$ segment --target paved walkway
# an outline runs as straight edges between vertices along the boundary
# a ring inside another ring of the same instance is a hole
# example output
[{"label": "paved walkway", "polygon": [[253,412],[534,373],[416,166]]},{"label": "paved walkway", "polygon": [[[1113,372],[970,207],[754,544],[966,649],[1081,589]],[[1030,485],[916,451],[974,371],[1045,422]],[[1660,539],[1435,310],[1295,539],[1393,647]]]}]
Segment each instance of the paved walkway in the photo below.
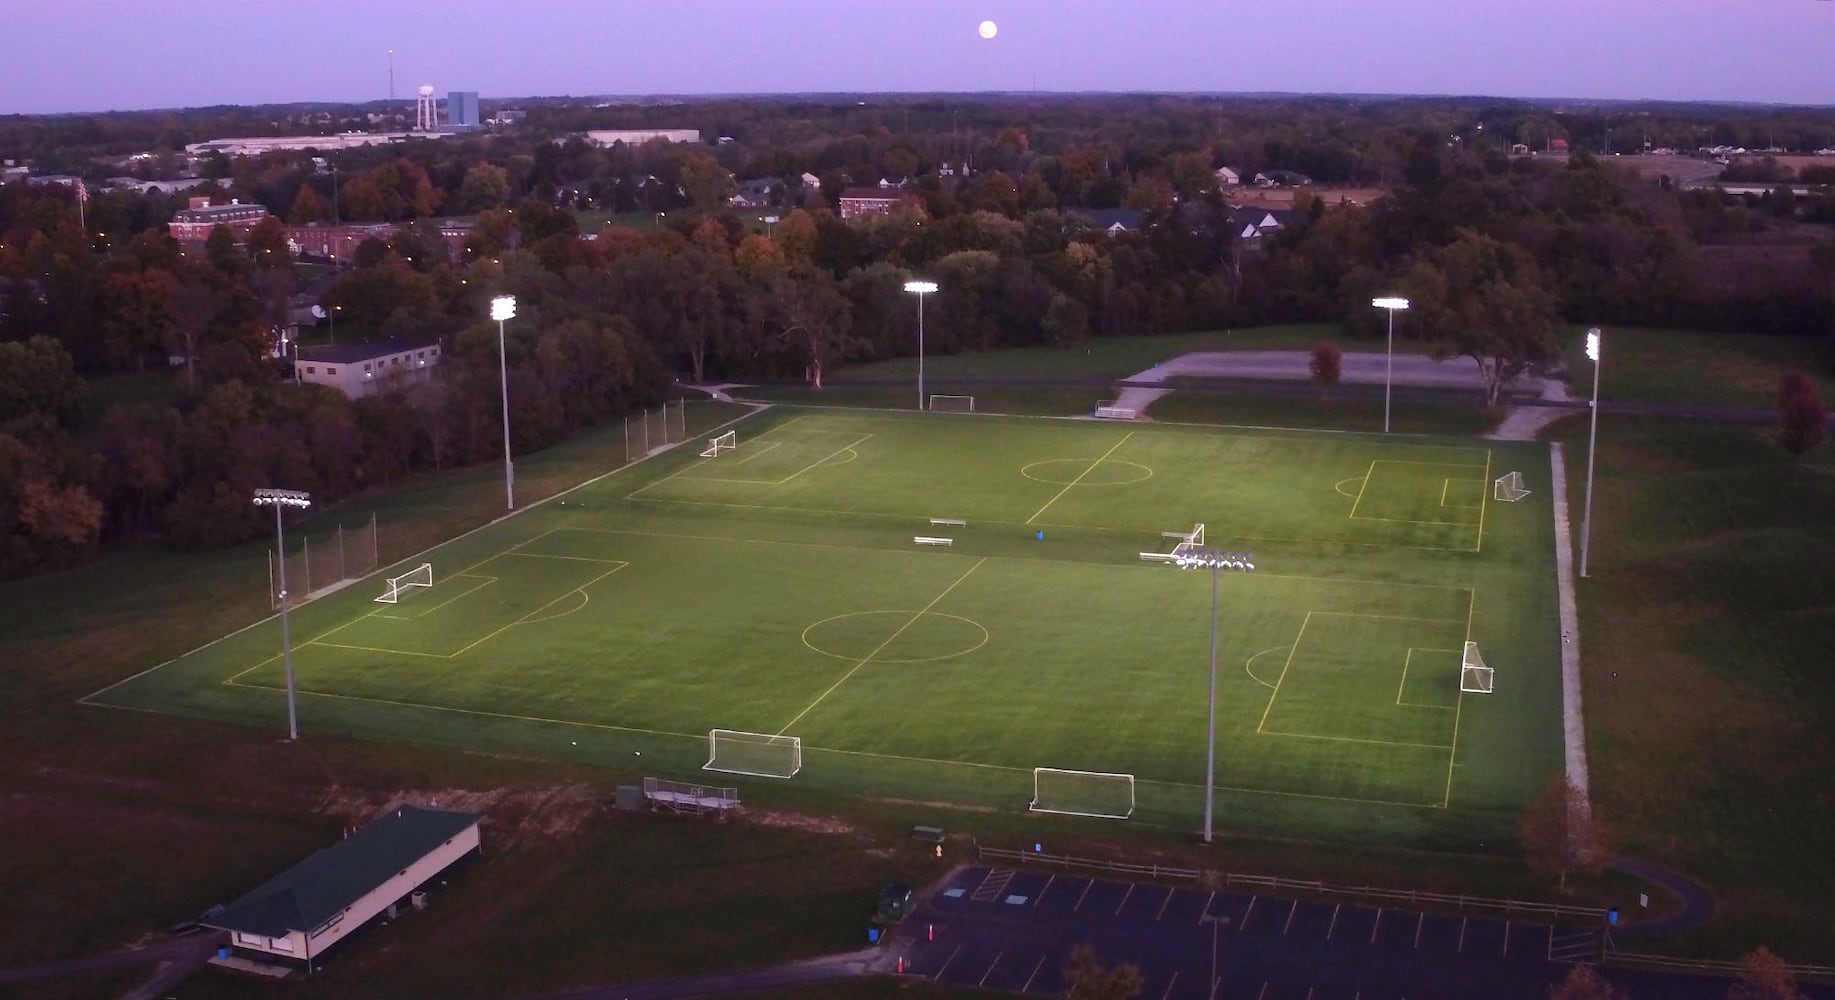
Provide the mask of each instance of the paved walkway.
[{"label": "paved walkway", "polygon": [[1582,690],[1577,605],[1574,586],[1574,552],[1567,499],[1566,468],[1563,445],[1555,443],[1550,446],[1551,482],[1557,566],[1558,610],[1562,639],[1561,656],[1566,774],[1583,799],[1590,802],[1589,779],[1582,706]]},{"label": "paved walkway", "polygon": [[774,990],[780,991],[877,974],[894,973],[899,955],[887,948],[875,948],[829,956],[762,969],[688,976],[615,986],[599,987],[527,997],[523,1000],[677,1000],[681,998],[717,996]]}]

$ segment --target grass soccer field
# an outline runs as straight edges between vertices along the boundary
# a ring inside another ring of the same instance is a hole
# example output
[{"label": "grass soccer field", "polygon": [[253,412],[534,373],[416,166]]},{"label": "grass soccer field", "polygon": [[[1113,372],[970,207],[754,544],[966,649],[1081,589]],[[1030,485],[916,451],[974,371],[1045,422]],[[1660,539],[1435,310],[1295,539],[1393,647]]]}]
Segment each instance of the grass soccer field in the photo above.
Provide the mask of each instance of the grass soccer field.
[{"label": "grass soccer field", "polygon": [[[1256,570],[1218,579],[1217,812],[1222,828],[1334,839],[1389,835],[1420,846],[1502,847],[1522,805],[1560,761],[1560,676],[1547,453],[1542,445],[1149,424],[777,407],[735,424],[736,448],[703,458],[700,442],[617,472],[297,609],[291,614],[303,733],[333,731],[579,760],[762,791],[780,780],[707,773],[711,729],[800,740],[800,770],[780,783],[858,795],[1026,810],[1038,767],[1134,775],[1134,822],[1195,829],[1202,804],[1212,576],[1142,557],[1169,551],[1200,523],[1207,548],[1252,551]],[[279,624],[271,618],[91,697],[98,704],[285,726]],[[716,764],[770,770],[783,741],[722,744]],[[1472,640],[1496,674],[1493,694],[1461,692],[1461,650]],[[432,583],[383,604],[384,579],[430,563]],[[1532,493],[1514,504],[1494,499],[1493,479],[1519,470]]]}]

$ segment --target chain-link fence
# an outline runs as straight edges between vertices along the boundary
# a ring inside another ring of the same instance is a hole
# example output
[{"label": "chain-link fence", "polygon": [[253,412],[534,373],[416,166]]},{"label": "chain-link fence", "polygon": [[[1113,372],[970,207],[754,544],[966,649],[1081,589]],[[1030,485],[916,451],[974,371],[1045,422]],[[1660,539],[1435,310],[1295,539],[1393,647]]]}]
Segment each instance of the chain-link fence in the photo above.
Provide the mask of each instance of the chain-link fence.
[{"label": "chain-link fence", "polygon": [[681,443],[687,439],[685,399],[678,399],[664,403],[655,410],[647,410],[634,417],[627,416],[624,421],[625,462],[632,462],[669,446]]}]

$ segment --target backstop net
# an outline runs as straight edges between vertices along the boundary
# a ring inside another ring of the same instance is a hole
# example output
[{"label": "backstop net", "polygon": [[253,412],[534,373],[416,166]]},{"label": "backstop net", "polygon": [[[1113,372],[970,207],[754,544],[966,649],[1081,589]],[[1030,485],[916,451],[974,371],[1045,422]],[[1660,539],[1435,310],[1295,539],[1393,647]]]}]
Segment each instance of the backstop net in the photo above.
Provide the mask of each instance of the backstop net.
[{"label": "backstop net", "polygon": [[1462,692],[1475,693],[1492,693],[1494,681],[1494,670],[1484,663],[1476,643],[1467,641],[1464,645],[1462,663],[1460,688]]},{"label": "backstop net", "polygon": [[801,765],[801,741],[797,737],[715,729],[709,734],[709,757],[704,770],[763,777],[786,779],[799,773]]},{"label": "backstop net", "polygon": [[1041,767],[1034,768],[1034,794],[1029,808],[1033,811],[1096,818],[1127,819],[1135,809],[1135,780],[1132,774],[1098,772]]}]

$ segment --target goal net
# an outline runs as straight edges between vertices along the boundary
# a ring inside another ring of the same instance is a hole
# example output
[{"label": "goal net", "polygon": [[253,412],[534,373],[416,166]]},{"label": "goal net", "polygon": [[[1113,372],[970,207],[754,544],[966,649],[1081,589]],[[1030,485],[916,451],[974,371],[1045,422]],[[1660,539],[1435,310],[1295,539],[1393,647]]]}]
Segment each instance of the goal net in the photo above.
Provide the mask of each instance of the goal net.
[{"label": "goal net", "polygon": [[700,453],[701,457],[707,458],[716,457],[722,453],[736,448],[736,431],[729,431],[709,439],[706,448]]},{"label": "goal net", "polygon": [[1462,692],[1477,693],[1493,693],[1493,669],[1485,664],[1475,642],[1465,642],[1463,655],[1460,688]]},{"label": "goal net", "polygon": [[431,564],[423,564],[406,574],[386,579],[386,591],[374,600],[383,603],[397,603],[403,594],[417,587],[430,588],[433,584],[433,576]]},{"label": "goal net", "polygon": [[928,399],[928,406],[930,410],[948,412],[974,412],[974,397],[970,395],[955,395],[931,394]]},{"label": "goal net", "polygon": [[1140,552],[1140,558],[1144,561],[1170,563],[1176,562],[1181,557],[1204,546],[1205,542],[1205,524],[1197,523],[1190,531],[1163,531],[1160,536],[1164,539],[1175,543],[1169,552]]},{"label": "goal net", "polygon": [[1034,769],[1034,796],[1029,808],[1033,811],[1096,818],[1127,819],[1135,808],[1135,782],[1133,774],[1096,772],[1039,767]]},{"label": "goal net", "polygon": [[709,758],[704,766],[705,770],[772,778],[790,778],[801,770],[801,740],[796,737],[714,729],[709,734]]},{"label": "goal net", "polygon": [[1525,487],[1521,471],[1513,471],[1496,479],[1494,484],[1495,488],[1495,500],[1509,502],[1516,502],[1527,496],[1530,491]]}]

